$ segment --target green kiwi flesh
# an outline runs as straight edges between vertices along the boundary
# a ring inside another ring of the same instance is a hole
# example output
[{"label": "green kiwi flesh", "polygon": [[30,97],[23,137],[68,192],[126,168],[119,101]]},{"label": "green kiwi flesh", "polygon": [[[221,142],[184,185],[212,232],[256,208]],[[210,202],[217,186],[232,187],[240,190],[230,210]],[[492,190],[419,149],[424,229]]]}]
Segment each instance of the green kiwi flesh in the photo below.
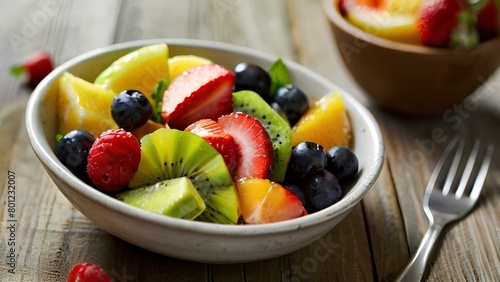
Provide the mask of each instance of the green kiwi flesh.
[{"label": "green kiwi flesh", "polygon": [[238,207],[238,199],[235,186],[222,156],[202,138],[195,134],[174,129],[166,129],[162,128],[141,138],[141,159],[139,167],[129,185],[130,188],[138,188],[152,185],[160,181],[182,177],[187,177],[191,181],[206,205],[206,209],[196,220],[227,224],[236,224],[239,216]]},{"label": "green kiwi flesh", "polygon": [[243,112],[251,115],[258,119],[265,128],[271,140],[273,147],[274,161],[271,167],[271,174],[268,179],[276,182],[280,182],[284,181],[291,154],[292,148],[291,129],[289,123],[285,120],[258,94],[252,91],[247,90],[244,90],[233,93],[233,112]]},{"label": "green kiwi flesh", "polygon": [[168,216],[173,217],[191,220],[199,216],[207,207],[191,181],[186,176],[174,179],[161,181],[152,185],[119,193],[116,198],[126,203],[144,210]]}]

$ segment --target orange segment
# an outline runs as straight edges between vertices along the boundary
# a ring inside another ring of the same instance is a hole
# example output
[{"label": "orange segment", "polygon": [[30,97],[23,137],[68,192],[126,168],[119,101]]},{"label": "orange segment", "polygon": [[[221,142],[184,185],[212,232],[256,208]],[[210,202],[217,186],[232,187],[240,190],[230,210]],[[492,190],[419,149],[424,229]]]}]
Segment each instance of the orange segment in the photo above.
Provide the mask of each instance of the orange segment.
[{"label": "orange segment", "polygon": [[59,133],[65,134],[72,130],[79,129],[87,130],[97,137],[104,131],[109,129],[118,128],[111,115],[111,104],[115,94],[114,92],[105,90],[100,87],[75,76],[69,73],[64,73],[59,81],[59,88],[57,110],[59,125]]},{"label": "orange segment", "polygon": [[241,179],[235,183],[236,185],[241,214],[246,224],[255,224],[275,222],[296,218],[307,214],[300,200],[291,192],[279,184],[266,179],[249,177]]},{"label": "orange segment", "polygon": [[351,124],[342,98],[340,93],[335,92],[325,96],[316,102],[302,117],[292,129],[292,146],[305,141],[310,141],[322,145],[325,151],[335,146],[349,146],[351,138]]}]

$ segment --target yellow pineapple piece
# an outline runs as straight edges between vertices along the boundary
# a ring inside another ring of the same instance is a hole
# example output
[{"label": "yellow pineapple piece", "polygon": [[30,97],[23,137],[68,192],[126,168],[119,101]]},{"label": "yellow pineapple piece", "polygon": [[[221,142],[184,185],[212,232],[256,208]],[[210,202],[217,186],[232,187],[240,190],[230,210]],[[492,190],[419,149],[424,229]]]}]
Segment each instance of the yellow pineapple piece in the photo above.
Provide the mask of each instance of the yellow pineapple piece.
[{"label": "yellow pineapple piece", "polygon": [[116,93],[104,89],[71,74],[66,72],[62,76],[59,81],[59,87],[57,108],[58,124],[59,133],[65,134],[73,130],[80,129],[87,130],[97,137],[103,132],[108,129],[118,128],[111,115],[111,103]]},{"label": "yellow pineapple piece", "polygon": [[301,118],[292,129],[292,147],[302,142],[309,141],[319,144],[326,150],[336,146],[349,146],[352,136],[350,120],[342,98],[340,92],[335,92],[321,98],[312,105]]},{"label": "yellow pineapple piece", "polygon": [[364,5],[354,0],[345,1],[348,13],[347,18],[352,24],[364,31],[380,37],[406,43],[419,44],[420,42],[417,25],[417,19],[423,0],[412,0],[408,1],[394,0],[390,0],[384,1],[376,8]]},{"label": "yellow pineapple piece", "polygon": [[188,70],[197,66],[204,65],[213,63],[211,61],[202,57],[194,55],[179,55],[171,57],[168,61],[170,82],[171,81],[184,72]]},{"label": "yellow pineapple piece", "polygon": [[169,53],[167,44],[161,43],[140,48],[125,55],[116,60],[97,77],[94,83],[101,86],[105,89],[110,90],[116,93],[119,93],[125,90],[137,90],[147,96],[150,101],[152,101],[152,93],[159,81],[169,77],[168,60]]},{"label": "yellow pineapple piece", "polygon": [[140,140],[141,139],[146,135],[152,133],[157,130],[161,128],[166,128],[166,125],[164,124],[157,123],[149,119],[146,123],[138,128],[132,129],[131,132],[136,138]]},{"label": "yellow pineapple piece", "polygon": [[418,14],[424,1],[425,0],[407,0],[403,1],[399,0],[387,0],[384,4],[387,11],[392,14],[407,14],[415,16]]}]

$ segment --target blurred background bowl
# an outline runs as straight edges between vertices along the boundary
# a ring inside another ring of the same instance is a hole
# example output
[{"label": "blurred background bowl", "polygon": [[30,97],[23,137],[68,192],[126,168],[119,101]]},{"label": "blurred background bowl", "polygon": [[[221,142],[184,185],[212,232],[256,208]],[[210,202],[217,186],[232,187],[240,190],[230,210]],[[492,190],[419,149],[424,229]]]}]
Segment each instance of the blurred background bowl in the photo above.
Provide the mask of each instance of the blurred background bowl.
[{"label": "blurred background bowl", "polygon": [[261,260],[283,255],[306,246],[324,235],[339,223],[364,197],[371,188],[378,177],[382,168],[384,153],[384,145],[379,127],[369,111],[337,85],[304,67],[290,61],[285,61],[290,73],[291,81],[302,88],[313,101],[333,91],[341,92],[352,123],[354,138],[352,148],[359,158],[360,170],[355,180],[348,186],[344,188],[344,195],[339,202],[321,211],[296,219],[269,224],[251,225],[226,225],[178,219],[147,212],[126,204],[87,185],[70,172],[56,157],[54,152],[57,130],[56,109],[58,79],[66,71],[92,82],[97,75],[115,60],[129,52],[144,46],[163,42],[168,44],[170,56],[189,54],[201,56],[232,69],[239,62],[252,62],[268,69],[277,57],[239,46],[206,41],[183,39],[157,39],[122,43],[98,49],[81,55],[58,67],[41,82],[31,95],[26,112],[26,123],[29,140],[35,153],[58,188],[75,207],[98,226],[104,230],[132,244],[157,253],[177,258],[193,261],[215,263],[231,263]]},{"label": "blurred background bowl", "polygon": [[386,39],[364,32],[347,21],[340,13],[338,6],[339,0],[323,0],[324,10],[330,22],[337,46],[345,64],[354,79],[365,91],[368,95],[382,107],[392,112],[413,117],[436,116],[459,103],[483,84],[500,67],[500,35],[494,38],[484,42],[472,50],[461,50],[434,48],[397,42]]}]

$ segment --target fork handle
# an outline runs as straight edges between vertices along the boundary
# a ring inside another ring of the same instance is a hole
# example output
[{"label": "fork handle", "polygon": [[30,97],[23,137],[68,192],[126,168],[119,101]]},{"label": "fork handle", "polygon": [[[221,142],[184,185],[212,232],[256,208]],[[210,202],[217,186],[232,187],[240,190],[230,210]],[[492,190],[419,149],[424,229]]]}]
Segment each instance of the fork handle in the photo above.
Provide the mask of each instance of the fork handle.
[{"label": "fork handle", "polygon": [[411,262],[407,266],[398,276],[395,281],[421,281],[424,273],[433,248],[444,226],[439,224],[431,224],[423,238],[421,243],[418,249],[412,258]]}]

